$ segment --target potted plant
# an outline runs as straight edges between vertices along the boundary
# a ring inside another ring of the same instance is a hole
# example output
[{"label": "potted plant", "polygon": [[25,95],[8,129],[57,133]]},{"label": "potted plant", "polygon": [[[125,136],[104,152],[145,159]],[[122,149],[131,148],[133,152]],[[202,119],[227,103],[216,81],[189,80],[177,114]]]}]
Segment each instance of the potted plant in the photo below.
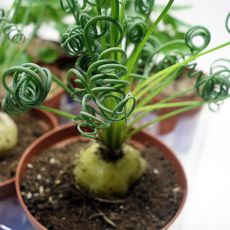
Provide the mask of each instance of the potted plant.
[{"label": "potted plant", "polygon": [[[0,106],[0,128],[1,132],[0,157],[0,166],[2,169],[0,175],[0,199],[12,195],[15,191],[14,184],[16,167],[21,155],[28,145],[45,132],[57,126],[57,123],[53,115],[46,112],[37,110],[35,109],[28,113],[23,114],[19,116],[14,116],[10,117],[2,111]],[[1,36],[0,59],[0,76],[5,69],[14,63],[20,63],[26,61],[24,51],[28,42],[25,37],[20,26],[14,23],[14,18],[17,13],[16,10],[21,1],[15,1],[11,10],[7,12],[1,9],[0,12],[0,32]],[[1,102],[4,96],[2,85],[0,85],[0,100]],[[25,15],[29,14],[29,10],[28,8]],[[38,13],[42,13],[42,9],[40,9]],[[20,44],[21,49],[17,48]],[[9,19],[11,15],[13,19]],[[26,15],[23,20],[26,20]]]},{"label": "potted plant", "polygon": [[[201,52],[208,45],[209,35],[203,27],[197,27],[190,29],[186,41],[183,45],[188,47],[191,51],[185,59],[154,74],[145,79],[141,78],[140,82],[132,89],[132,84],[136,76],[135,69],[141,54],[154,30],[173,4],[173,0],[169,0],[157,19],[150,26],[139,42],[133,49],[129,56],[123,48],[129,29],[129,23],[126,14],[126,1],[81,1],[61,1],[61,5],[64,10],[73,14],[77,24],[69,28],[62,38],[62,45],[73,55],[80,55],[76,66],[67,72],[67,86],[53,77],[55,81],[81,105],[81,114],[71,114],[57,109],[42,105],[51,87],[51,81],[49,71],[45,68],[29,63],[9,68],[2,76],[2,83],[7,93],[2,104],[5,111],[11,113],[26,111],[34,107],[42,109],[72,119],[77,127],[70,125],[51,131],[40,138],[28,148],[20,162],[17,172],[17,178],[16,185],[18,198],[31,221],[37,229],[110,229],[116,227],[122,229],[141,229],[143,226],[147,228],[164,229],[169,227],[183,205],[186,194],[186,180],[181,166],[168,148],[152,136],[142,131],[146,127],[175,115],[198,107],[206,103],[215,104],[229,97],[229,70],[224,68],[209,75],[197,76],[195,86],[201,101],[171,102],[172,96],[156,104],[149,104],[153,98],[157,94],[170,84],[183,69],[197,58],[229,45],[227,42],[209,50]],[[153,8],[153,1],[138,1],[127,1],[128,6],[148,18]],[[138,122],[144,118],[150,112],[167,107],[179,107],[174,111],[137,126]],[[205,45],[197,47],[193,42],[194,37],[201,35],[205,40]],[[8,82],[9,76],[13,76],[12,81]],[[88,138],[95,139],[89,142]],[[30,97],[35,100],[28,101]]]}]

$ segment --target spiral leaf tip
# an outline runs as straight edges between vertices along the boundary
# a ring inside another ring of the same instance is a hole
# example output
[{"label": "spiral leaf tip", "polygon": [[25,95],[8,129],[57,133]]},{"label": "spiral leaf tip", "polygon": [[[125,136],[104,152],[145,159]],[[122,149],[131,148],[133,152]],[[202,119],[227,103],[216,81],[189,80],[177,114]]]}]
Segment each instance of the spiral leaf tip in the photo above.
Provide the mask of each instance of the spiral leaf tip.
[{"label": "spiral leaf tip", "polygon": [[27,63],[20,66],[13,67],[4,72],[2,79],[2,84],[6,91],[6,95],[2,103],[3,110],[8,113],[12,114],[29,111],[29,110],[42,104],[45,100],[50,90],[52,82],[52,76],[49,70],[32,63]]},{"label": "spiral leaf tip", "polygon": [[13,42],[18,43],[23,43],[25,40],[25,36],[21,30],[20,30],[16,24],[12,23],[11,22],[6,16],[5,11],[2,9],[0,9],[0,23],[6,22],[5,23],[5,25],[3,27],[3,32],[7,38],[8,39]]},{"label": "spiral leaf tip", "polygon": [[[76,100],[80,101],[82,105],[82,109],[80,113],[82,120],[78,125],[78,129],[81,134],[87,137],[93,137],[97,136],[97,129],[109,128],[112,122],[116,121],[127,120],[135,108],[136,99],[129,93],[125,93],[124,89],[129,86],[129,82],[120,78],[124,77],[127,73],[127,69],[124,65],[126,59],[126,55],[125,51],[117,47],[113,47],[105,50],[101,53],[96,61],[90,65],[86,72],[79,69],[70,69],[67,76],[67,81],[73,97]],[[120,56],[120,61],[115,60],[114,57],[119,54]]]}]

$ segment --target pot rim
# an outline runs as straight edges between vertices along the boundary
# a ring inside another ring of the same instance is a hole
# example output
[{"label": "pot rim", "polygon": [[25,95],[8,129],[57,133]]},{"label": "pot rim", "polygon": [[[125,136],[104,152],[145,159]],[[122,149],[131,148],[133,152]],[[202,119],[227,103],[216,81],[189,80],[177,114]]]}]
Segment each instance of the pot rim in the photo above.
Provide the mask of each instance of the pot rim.
[{"label": "pot rim", "polygon": [[[22,156],[18,164],[18,166],[16,172],[15,184],[16,188],[16,192],[19,202],[30,221],[34,226],[39,227],[35,229],[46,230],[48,229],[45,227],[39,222],[37,220],[30,212],[27,207],[22,197],[21,192],[20,185],[21,179],[22,173],[23,175],[22,169],[26,162],[25,162],[31,151],[35,146],[43,141],[47,138],[57,133],[62,131],[66,131],[76,126],[70,122],[69,124],[63,125],[56,128],[46,133],[34,141],[26,150]],[[172,150],[168,147],[158,138],[146,131],[141,131],[140,133],[150,137],[154,139],[154,143],[155,142],[160,146],[166,151],[170,152],[170,160],[177,168],[177,178],[179,174],[180,176],[180,184],[183,188],[183,194],[180,203],[180,205],[177,211],[173,217],[161,230],[165,230],[169,228],[174,222],[177,218],[181,212],[184,206],[187,196],[188,191],[188,187],[187,178],[184,170],[180,162],[177,157]],[[77,130],[75,129],[75,130],[77,135]],[[30,157],[33,157],[37,154],[33,154],[35,155]]]},{"label": "pot rim", "polygon": [[[30,112],[30,113],[35,114],[35,118],[37,114],[38,116],[42,114],[44,116],[49,120],[49,124],[51,129],[52,130],[58,127],[59,125],[57,119],[50,113],[49,112],[37,109],[32,109]],[[0,190],[4,190],[4,187],[6,190],[8,186],[9,189],[15,182],[15,177],[12,177],[4,181],[0,182]],[[20,160],[19,161],[20,163]]]}]

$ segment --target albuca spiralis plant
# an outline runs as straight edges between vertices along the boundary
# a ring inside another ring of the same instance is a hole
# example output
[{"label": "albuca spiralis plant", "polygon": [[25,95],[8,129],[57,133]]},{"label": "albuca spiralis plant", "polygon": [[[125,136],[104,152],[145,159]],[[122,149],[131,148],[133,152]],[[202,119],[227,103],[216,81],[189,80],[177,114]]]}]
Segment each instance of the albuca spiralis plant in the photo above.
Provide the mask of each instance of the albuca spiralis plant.
[{"label": "albuca spiralis plant", "polygon": [[[6,95],[1,105],[7,113],[17,113],[27,111],[35,107],[52,112],[71,119],[75,122],[78,130],[83,136],[94,139],[80,154],[73,173],[78,184],[98,196],[107,197],[113,195],[124,195],[132,184],[140,178],[147,168],[147,164],[138,151],[129,144],[128,139],[146,127],[175,115],[200,106],[206,103],[211,104],[217,104],[229,97],[229,91],[230,83],[229,79],[230,69],[215,62],[209,75],[205,75],[201,72],[195,70],[194,60],[202,56],[229,45],[229,41],[214,48],[201,52],[209,45],[210,37],[209,31],[200,25],[189,29],[184,38],[160,44],[154,33],[158,25],[166,16],[174,1],[170,0],[155,20],[150,19],[154,6],[154,1],[137,0],[133,1],[117,0],[112,1],[106,0],[60,0],[61,6],[65,12],[73,14],[76,24],[71,26],[62,36],[61,46],[71,55],[79,57],[76,66],[70,69],[67,74],[67,86],[51,74],[48,69],[29,63],[18,66],[12,67],[5,71],[2,77],[2,84],[6,91]],[[163,99],[155,104],[151,104],[152,99],[158,95],[177,77],[182,73],[185,68],[189,68],[190,72],[189,76],[197,79],[194,87],[200,97],[200,101],[171,102],[172,99],[182,96],[191,89],[184,89],[180,92]],[[81,104],[80,114],[72,114],[42,105],[48,94],[53,80],[58,84],[77,102]],[[178,109],[165,115],[153,119],[138,126],[138,122],[151,112],[158,109],[178,106]],[[197,44],[193,41],[197,36],[203,39],[203,44]],[[163,53],[163,58],[158,64],[155,57]],[[226,21],[226,29],[230,32],[229,15]],[[157,71],[152,71],[152,63],[157,63]]]}]

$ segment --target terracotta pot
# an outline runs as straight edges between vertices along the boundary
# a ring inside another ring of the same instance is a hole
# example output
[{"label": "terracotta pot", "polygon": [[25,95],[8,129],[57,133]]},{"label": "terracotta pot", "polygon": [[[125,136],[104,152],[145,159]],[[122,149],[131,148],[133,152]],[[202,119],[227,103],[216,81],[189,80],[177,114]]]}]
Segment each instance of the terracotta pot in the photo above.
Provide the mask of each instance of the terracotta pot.
[{"label": "terracotta pot", "polygon": [[[165,134],[169,133],[174,130],[179,120],[182,116],[192,116],[196,114],[200,111],[202,107],[200,107],[195,109],[184,112],[167,119],[158,123],[157,129],[157,133],[160,134]],[[174,99],[168,102],[176,102],[195,101],[200,101],[200,97],[198,97],[196,93],[193,95],[189,96],[185,96]],[[184,107],[173,107],[171,108],[160,109],[156,112],[160,117],[160,115],[164,115],[170,112],[183,108]],[[172,95],[166,95],[168,96],[161,94],[153,99],[149,104],[155,104],[166,98]],[[187,78],[188,78],[188,74],[191,70],[189,68],[185,68],[185,69],[181,76]],[[191,80],[191,85],[192,87],[195,83],[195,78],[190,78]],[[135,89],[136,85],[134,85],[130,88],[133,90]],[[168,93],[167,90],[166,88],[166,92]],[[194,71],[197,72],[199,71]]]},{"label": "terracotta pot", "polygon": [[[30,221],[34,227],[38,230],[47,230],[47,228],[45,227],[35,219],[27,208],[25,204],[21,195],[20,185],[21,183],[22,177],[26,169],[27,164],[31,161],[32,158],[39,154],[46,149],[54,145],[59,146],[63,146],[79,138],[83,138],[77,132],[76,126],[69,124],[68,125],[62,126],[45,134],[38,139],[32,144],[29,147],[25,152],[19,163],[16,174],[16,188],[17,196],[21,205]],[[172,224],[178,216],[182,209],[184,205],[187,193],[187,183],[184,171],[181,165],[175,156],[169,148],[160,141],[151,135],[145,132],[140,132],[132,138],[136,146],[141,148],[147,145],[157,146],[163,153],[166,158],[170,161],[175,170],[177,176],[178,182],[183,192],[183,194],[180,205],[179,209],[172,220],[163,228],[164,230],[171,226]]]},{"label": "terracotta pot", "polygon": [[[200,111],[202,107],[201,107],[181,113],[163,121],[159,122],[157,132],[160,134],[166,134],[174,130],[180,118],[184,116],[192,116],[199,112]],[[185,68],[181,74],[182,79],[177,81],[178,80],[174,80],[174,87],[177,86],[174,90],[175,91],[180,90],[180,88],[188,87],[187,84],[189,84],[189,86],[191,86],[195,85],[196,79],[194,78],[188,77],[192,70],[194,73],[198,72],[198,70],[194,70],[188,69],[190,68]],[[192,95],[186,95],[172,100],[169,102],[178,102],[193,101],[191,102],[197,101],[197,102],[201,100],[196,93],[195,91]],[[161,109],[156,113],[159,115],[164,115],[166,114],[177,110],[182,108],[184,107],[173,107],[171,108]],[[153,103],[157,103],[163,99],[171,95],[164,96],[166,95],[162,94],[153,99]],[[181,85],[183,82],[183,79],[186,79],[190,82],[188,83],[188,81],[184,87],[184,84]],[[166,93],[171,92],[169,88],[169,92],[166,87]]]},{"label": "terracotta pot", "polygon": [[[187,111],[174,116],[158,123],[157,132],[159,134],[165,134],[169,133],[174,130],[180,118],[184,116],[193,116],[198,113],[201,109],[203,107],[198,107],[198,108]],[[192,97],[183,97],[172,100],[169,102],[176,102],[195,101],[200,101],[200,99],[198,96],[194,96]],[[170,108],[167,108],[158,110],[157,113],[160,116],[177,110],[182,108],[184,107],[174,107]],[[164,99],[163,95],[158,97],[154,98],[153,102],[154,104],[160,102],[160,100]]]},{"label": "terracotta pot", "polygon": [[[44,131],[48,131],[58,126],[58,125],[57,121],[55,117],[49,113],[37,109],[33,109],[31,112],[31,113],[35,119],[37,119],[41,120],[41,126],[43,127]],[[15,191],[15,178],[11,178],[3,182],[0,182],[0,199],[4,199],[8,197],[16,194]]]}]

